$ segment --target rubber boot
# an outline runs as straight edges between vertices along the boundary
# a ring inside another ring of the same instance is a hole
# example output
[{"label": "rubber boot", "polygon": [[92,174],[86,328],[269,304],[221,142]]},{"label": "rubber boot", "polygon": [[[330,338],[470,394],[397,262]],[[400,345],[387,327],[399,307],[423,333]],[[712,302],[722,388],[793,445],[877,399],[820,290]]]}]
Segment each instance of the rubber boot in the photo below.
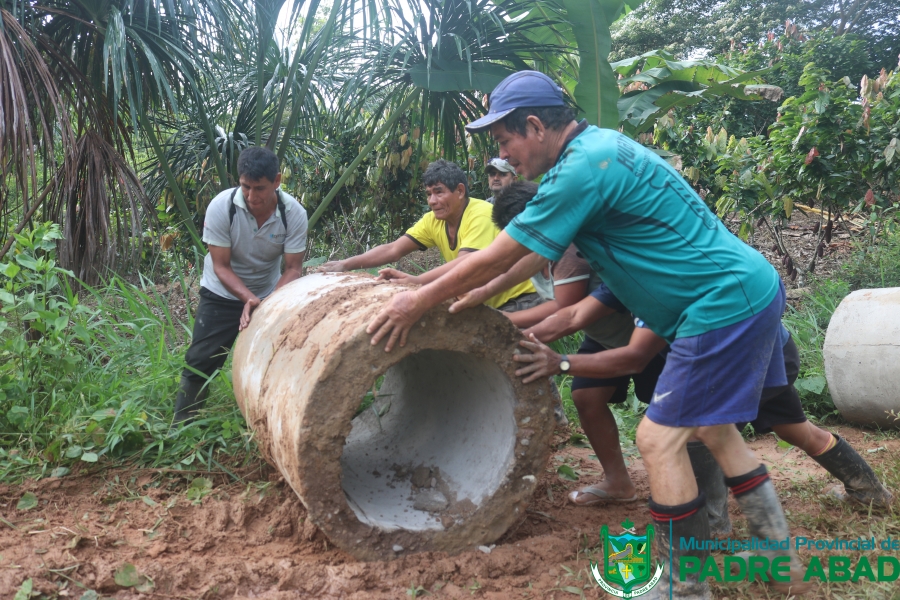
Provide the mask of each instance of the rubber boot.
[{"label": "rubber boot", "polygon": [[744,515],[747,519],[751,536],[761,540],[788,540],[787,549],[757,549],[755,555],[767,557],[770,563],[776,558],[790,556],[790,567],[787,581],[775,581],[770,572],[768,586],[786,595],[801,595],[812,589],[812,583],[803,581],[805,570],[790,542],[790,533],[783,510],[772,483],[769,478],[765,464],[760,467],[744,475],[732,478],[726,478],[726,483],[731,489]]},{"label": "rubber boot", "polygon": [[685,580],[681,581],[679,567],[682,557],[691,556],[699,560],[701,568],[710,553],[708,549],[682,549],[678,540],[692,538],[699,543],[703,543],[710,539],[708,514],[704,492],[701,490],[698,498],[687,504],[676,506],[659,505],[650,499],[650,510],[656,532],[654,548],[654,565],[660,563],[664,565],[663,575],[656,586],[645,595],[640,596],[642,600],[667,600],[671,597],[680,600],[708,600],[712,598],[708,582],[699,580],[699,571],[685,575]]},{"label": "rubber boot", "polygon": [[209,386],[203,387],[207,382],[203,380],[198,381],[182,375],[175,405],[175,413],[173,421],[173,426],[184,423],[185,424],[190,422],[195,418],[197,411],[203,407],[206,398],[209,390]]},{"label": "rubber boot", "polygon": [[712,537],[720,537],[729,535],[732,531],[732,525],[728,511],[728,489],[725,483],[724,474],[710,451],[702,442],[694,441],[687,444],[688,453],[699,490],[705,494],[707,511],[709,516],[709,529]]},{"label": "rubber boot", "polygon": [[893,495],[883,486],[870,466],[861,455],[857,452],[840,436],[833,434],[837,441],[835,447],[820,455],[811,457],[844,484],[844,493],[839,492],[835,494],[840,500],[856,502],[865,506],[873,506],[877,508],[887,508],[893,500]]}]

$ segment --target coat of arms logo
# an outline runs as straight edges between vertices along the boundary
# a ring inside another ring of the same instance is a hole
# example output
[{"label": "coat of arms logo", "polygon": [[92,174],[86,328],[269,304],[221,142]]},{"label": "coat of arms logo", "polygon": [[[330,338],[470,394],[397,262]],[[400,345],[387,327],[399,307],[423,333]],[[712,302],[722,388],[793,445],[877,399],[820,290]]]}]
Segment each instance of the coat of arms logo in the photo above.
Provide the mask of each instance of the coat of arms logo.
[{"label": "coat of arms logo", "polygon": [[627,520],[622,523],[623,533],[619,535],[610,535],[608,526],[604,525],[600,532],[603,557],[603,571],[601,575],[599,562],[591,562],[591,571],[598,584],[608,593],[620,598],[635,598],[648,592],[658,583],[664,567],[660,563],[654,572],[652,564],[652,542],[654,538],[654,525],[648,525],[644,535],[637,535],[633,522]]}]

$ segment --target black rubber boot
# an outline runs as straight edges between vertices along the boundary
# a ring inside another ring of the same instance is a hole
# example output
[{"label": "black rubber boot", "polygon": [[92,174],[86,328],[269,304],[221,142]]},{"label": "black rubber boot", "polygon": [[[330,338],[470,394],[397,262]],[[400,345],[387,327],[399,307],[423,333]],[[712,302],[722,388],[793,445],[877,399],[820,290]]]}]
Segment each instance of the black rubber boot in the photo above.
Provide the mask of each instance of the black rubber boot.
[{"label": "black rubber boot", "polygon": [[757,549],[754,554],[768,558],[770,563],[777,557],[790,556],[789,581],[775,581],[770,572],[768,586],[786,595],[801,595],[812,589],[812,584],[803,581],[805,570],[790,542],[790,533],[783,510],[772,483],[769,478],[765,464],[744,475],[732,478],[726,478],[726,483],[731,489],[744,515],[747,519],[751,536],[761,540],[787,540],[787,548],[771,549]]},{"label": "black rubber boot", "polygon": [[706,495],[706,506],[709,517],[709,529],[712,537],[720,537],[729,535],[732,531],[732,525],[728,511],[728,489],[725,483],[724,475],[715,459],[709,450],[702,442],[694,441],[687,444],[688,453],[699,490]]},{"label": "black rubber boot", "polygon": [[698,558],[701,566],[710,554],[709,549],[682,549],[677,541],[683,538],[687,539],[692,538],[699,543],[705,542],[710,539],[708,515],[706,508],[706,499],[701,489],[699,496],[690,503],[677,506],[667,506],[658,504],[650,500],[650,510],[656,532],[654,548],[654,563],[664,564],[663,576],[655,587],[641,598],[649,600],[667,600],[671,597],[681,600],[708,600],[712,598],[708,582],[699,580],[699,572],[687,574],[684,581],[680,580],[679,566],[681,557],[690,556]]},{"label": "black rubber boot", "polygon": [[835,447],[821,455],[811,457],[844,484],[845,493],[835,493],[840,500],[855,502],[865,506],[873,506],[877,508],[887,508],[893,500],[893,495],[883,486],[870,466],[861,455],[857,452],[840,436],[833,434],[837,441]]},{"label": "black rubber boot", "polygon": [[173,426],[184,423],[188,423],[194,419],[198,410],[203,407],[205,400],[208,395],[209,387],[203,387],[207,382],[202,380],[198,381],[182,375],[175,405],[175,413],[173,421]]}]

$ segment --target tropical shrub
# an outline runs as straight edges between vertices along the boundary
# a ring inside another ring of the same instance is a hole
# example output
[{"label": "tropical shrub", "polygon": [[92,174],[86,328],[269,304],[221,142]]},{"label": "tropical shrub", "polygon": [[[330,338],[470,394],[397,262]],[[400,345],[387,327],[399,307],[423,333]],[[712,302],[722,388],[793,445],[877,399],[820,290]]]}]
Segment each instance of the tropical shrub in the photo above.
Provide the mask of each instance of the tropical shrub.
[{"label": "tropical shrub", "polygon": [[[793,278],[814,270],[836,226],[849,231],[847,219],[861,222],[870,245],[885,231],[893,230],[900,201],[900,182],[897,171],[900,130],[900,74],[883,71],[876,79],[863,76],[859,88],[847,77],[832,81],[826,71],[809,62],[800,77],[801,94],[787,98],[778,109],[777,119],[768,130],[768,136],[736,137],[723,128],[707,127],[705,133],[671,117],[658,122],[653,140],[663,148],[681,156],[684,176],[695,186],[716,214],[737,216],[741,222],[739,234],[745,240],[757,225],[770,228]],[[798,205],[816,209],[821,223],[816,227],[817,251],[806,265],[796,264],[780,233]]]}]

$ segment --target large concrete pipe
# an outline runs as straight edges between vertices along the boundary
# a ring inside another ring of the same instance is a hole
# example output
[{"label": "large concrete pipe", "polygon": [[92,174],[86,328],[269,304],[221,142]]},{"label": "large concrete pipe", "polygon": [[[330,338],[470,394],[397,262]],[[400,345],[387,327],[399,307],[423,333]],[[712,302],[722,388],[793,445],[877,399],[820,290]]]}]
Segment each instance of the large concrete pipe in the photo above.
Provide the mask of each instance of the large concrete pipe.
[{"label": "large concrete pipe", "polygon": [[[234,350],[233,382],[236,398],[263,454],[283,475],[308,510],[309,517],[338,547],[363,560],[394,558],[404,553],[436,550],[454,552],[489,543],[500,537],[523,513],[549,456],[553,398],[549,379],[524,386],[514,374],[517,363],[511,358],[522,335],[502,314],[483,306],[451,316],[445,304],[429,311],[413,329],[406,346],[385,354],[382,344],[373,348],[365,328],[387,299],[405,288],[361,275],[314,274],[300,279],[276,292],[255,311],[250,327],[240,335]],[[385,378],[372,405],[358,414],[361,402],[382,374]]]},{"label": "large concrete pipe", "polygon": [[823,351],[826,375],[831,395],[837,408],[845,419],[855,423],[885,427],[898,427],[900,423],[890,413],[900,414],[900,288],[859,290],[852,293],[843,300],[834,313],[827,330]]}]

